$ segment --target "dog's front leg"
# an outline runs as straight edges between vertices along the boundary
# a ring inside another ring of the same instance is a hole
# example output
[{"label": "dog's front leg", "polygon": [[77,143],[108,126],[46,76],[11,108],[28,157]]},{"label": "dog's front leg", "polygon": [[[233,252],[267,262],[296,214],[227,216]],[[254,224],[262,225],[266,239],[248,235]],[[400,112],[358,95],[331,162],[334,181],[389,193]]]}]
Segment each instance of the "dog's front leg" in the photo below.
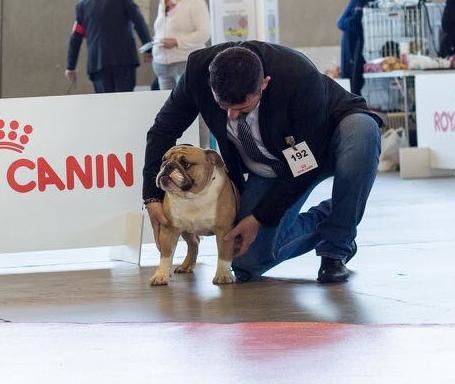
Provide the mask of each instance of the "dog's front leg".
[{"label": "dog's front leg", "polygon": [[234,245],[234,241],[228,241],[224,240],[225,235],[230,231],[229,227],[228,229],[223,229],[216,231],[216,238],[217,242],[218,254],[217,267],[215,276],[213,280],[213,284],[230,284],[234,282],[235,278],[231,270],[231,266],[233,257]]},{"label": "dog's front leg", "polygon": [[153,275],[150,280],[150,286],[163,285],[167,285],[172,272],[172,263],[173,257],[178,239],[180,235],[180,231],[173,227],[161,226],[159,236],[160,248],[160,264],[158,268]]}]

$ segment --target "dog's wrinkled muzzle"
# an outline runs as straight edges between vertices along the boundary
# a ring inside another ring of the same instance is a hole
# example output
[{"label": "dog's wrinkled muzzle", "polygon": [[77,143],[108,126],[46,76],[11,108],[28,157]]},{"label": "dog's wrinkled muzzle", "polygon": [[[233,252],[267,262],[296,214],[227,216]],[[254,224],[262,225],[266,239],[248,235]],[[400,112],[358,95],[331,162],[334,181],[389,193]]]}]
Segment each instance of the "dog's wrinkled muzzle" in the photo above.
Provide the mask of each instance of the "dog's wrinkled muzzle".
[{"label": "dog's wrinkled muzzle", "polygon": [[157,177],[157,186],[165,190],[172,190],[176,187],[182,191],[186,191],[190,190],[193,184],[192,179],[182,172],[176,163],[170,162],[163,166]]}]

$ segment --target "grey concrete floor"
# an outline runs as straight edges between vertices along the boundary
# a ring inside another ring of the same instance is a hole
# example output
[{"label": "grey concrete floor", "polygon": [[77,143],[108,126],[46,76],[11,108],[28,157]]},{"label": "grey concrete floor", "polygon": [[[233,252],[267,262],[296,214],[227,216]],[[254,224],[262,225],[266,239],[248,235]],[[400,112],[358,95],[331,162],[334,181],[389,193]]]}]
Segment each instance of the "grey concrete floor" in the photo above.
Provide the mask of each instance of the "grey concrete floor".
[{"label": "grey concrete floor", "polygon": [[[210,284],[216,263],[214,238],[205,239],[195,273],[191,275],[175,275],[168,287],[148,287],[148,279],[158,262],[156,255],[149,246],[145,252],[146,267],[92,258],[89,250],[60,255],[50,254],[27,255],[27,261],[35,267],[17,268],[7,255],[0,255],[0,322],[52,322],[77,323],[132,322],[199,322],[232,323],[256,321],[327,322],[361,324],[455,324],[455,262],[453,258],[455,241],[455,178],[412,180],[401,180],[397,174],[384,174],[379,176],[373,190],[364,219],[358,230],[359,252],[349,265],[353,275],[347,284],[320,285],[315,280],[320,260],[312,252],[284,263],[267,273],[262,281],[221,287]],[[329,196],[331,184],[329,180],[314,192],[309,205]]]}]

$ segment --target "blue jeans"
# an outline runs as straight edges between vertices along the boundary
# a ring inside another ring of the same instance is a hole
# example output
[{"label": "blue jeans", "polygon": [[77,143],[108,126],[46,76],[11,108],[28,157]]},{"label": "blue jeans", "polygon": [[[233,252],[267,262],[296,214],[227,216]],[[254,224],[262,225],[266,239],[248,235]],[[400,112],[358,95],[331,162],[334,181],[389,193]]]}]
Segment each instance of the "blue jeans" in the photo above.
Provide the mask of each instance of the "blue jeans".
[{"label": "blue jeans", "polygon": [[[284,214],[278,226],[274,227],[261,226],[256,239],[251,245],[247,253],[234,259],[232,267],[238,280],[245,281],[259,277],[268,270],[284,261],[306,253],[315,249],[318,256],[343,260],[352,254],[352,242],[357,234],[357,226],[361,221],[370,191],[376,176],[380,150],[380,134],[377,122],[370,115],[360,113],[346,116],[336,128],[331,140],[329,150],[329,158],[319,177]],[[245,190],[242,194],[238,219],[249,215],[254,208],[274,183],[274,179],[249,174]],[[322,181],[334,175],[332,198],[321,202],[318,206],[312,207],[306,212],[300,213],[301,208],[314,188]]]},{"label": "blue jeans", "polygon": [[154,72],[158,79],[159,87],[160,90],[172,90],[176,85],[185,70],[186,62],[178,62],[170,64],[163,64],[153,61],[152,65]]}]

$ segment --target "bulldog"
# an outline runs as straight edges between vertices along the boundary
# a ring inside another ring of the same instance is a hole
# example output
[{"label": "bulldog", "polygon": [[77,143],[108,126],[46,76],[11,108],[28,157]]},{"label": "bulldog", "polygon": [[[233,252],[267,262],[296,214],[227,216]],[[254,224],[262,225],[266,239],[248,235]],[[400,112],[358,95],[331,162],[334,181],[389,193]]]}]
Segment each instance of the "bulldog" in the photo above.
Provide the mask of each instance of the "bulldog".
[{"label": "bulldog", "polygon": [[168,150],[163,157],[162,164],[156,179],[157,186],[165,191],[163,206],[164,212],[169,221],[168,225],[160,225],[159,239],[161,251],[159,267],[151,278],[150,282],[152,286],[168,284],[171,275],[172,261],[177,242],[181,234],[188,247],[187,254],[182,264],[175,269],[175,273],[191,273],[195,266],[198,252],[199,240],[199,235],[216,235],[218,254],[216,273],[213,279],[213,284],[229,284],[234,282],[234,277],[231,271],[231,266],[234,249],[234,242],[224,240],[225,235],[233,228],[237,210],[237,191],[226,173],[224,162],[218,153],[212,150],[206,150],[188,145],[177,145]]}]

